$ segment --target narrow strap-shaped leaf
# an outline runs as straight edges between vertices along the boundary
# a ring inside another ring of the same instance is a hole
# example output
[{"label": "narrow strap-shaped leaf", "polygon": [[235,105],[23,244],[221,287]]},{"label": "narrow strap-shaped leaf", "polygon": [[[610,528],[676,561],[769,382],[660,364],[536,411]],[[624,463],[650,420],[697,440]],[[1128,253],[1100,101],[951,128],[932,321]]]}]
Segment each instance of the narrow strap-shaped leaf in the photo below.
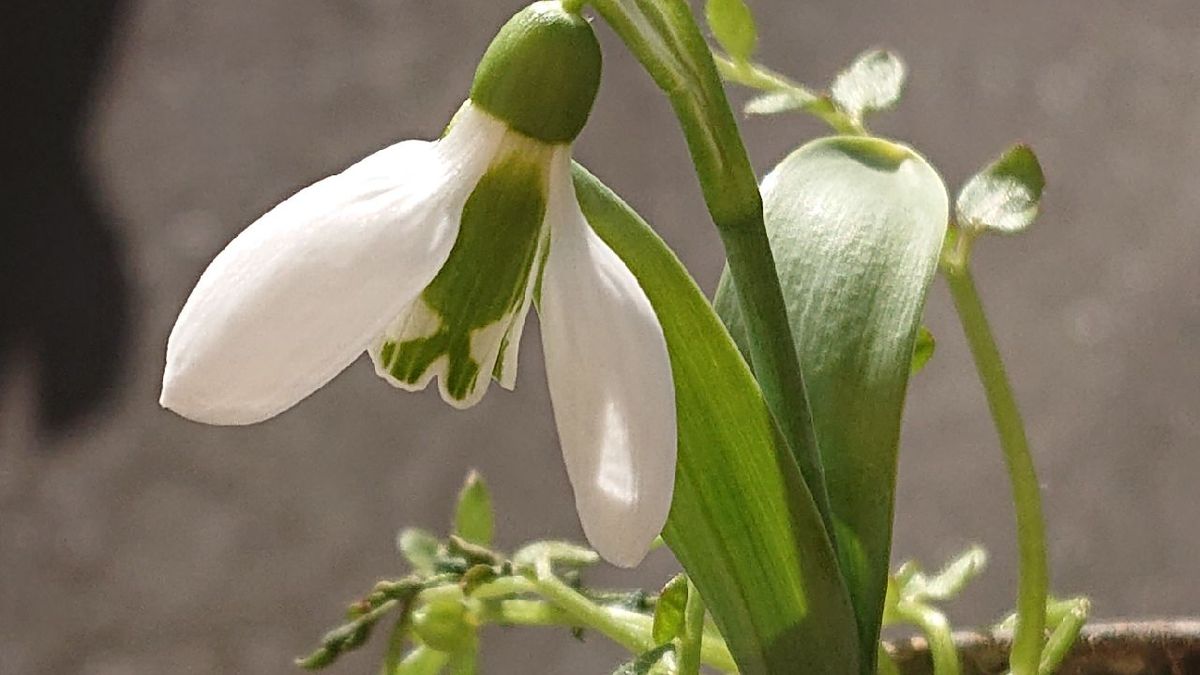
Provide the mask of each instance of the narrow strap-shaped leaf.
[{"label": "narrow strap-shaped leaf", "polygon": [[787,446],[781,441],[763,397],[742,357],[700,290],[670,250],[632,210],[591,175],[577,165],[574,180],[584,214],[599,236],[619,255],[638,280],[655,309],[667,339],[676,390],[679,448],[674,500],[664,536],[706,602],[742,673],[749,675],[787,673],[857,673],[856,623],[821,517]]},{"label": "narrow strap-shaped leaf", "polygon": [[[948,197],[941,179],[925,160],[907,147],[879,139],[843,136],[813,141],[786,158],[763,182],[766,219],[806,382],[832,506],[839,560],[856,608],[864,672],[872,672],[888,574],[897,457],[902,410],[924,303],[948,222]],[[744,331],[732,287],[726,279],[717,293],[716,307],[739,341]]]}]

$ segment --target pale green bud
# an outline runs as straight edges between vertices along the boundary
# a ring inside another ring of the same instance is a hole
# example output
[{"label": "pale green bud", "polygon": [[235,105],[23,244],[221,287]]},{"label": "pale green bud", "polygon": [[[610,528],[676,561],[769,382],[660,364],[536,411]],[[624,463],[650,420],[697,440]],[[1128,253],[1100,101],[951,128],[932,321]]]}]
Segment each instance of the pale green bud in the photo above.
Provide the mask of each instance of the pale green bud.
[{"label": "pale green bud", "polygon": [[477,628],[469,618],[461,589],[456,586],[448,586],[426,592],[423,596],[427,601],[412,613],[412,627],[414,632],[424,643],[437,650],[452,653],[457,652],[469,645]]},{"label": "pale green bud", "polygon": [[535,2],[518,13],[504,25],[487,50],[477,70],[470,96],[475,105],[508,124],[511,128],[532,138],[551,144],[569,143],[580,133],[588,118],[599,86],[602,58],[598,42],[588,22],[581,17],[566,12],[558,1]]}]

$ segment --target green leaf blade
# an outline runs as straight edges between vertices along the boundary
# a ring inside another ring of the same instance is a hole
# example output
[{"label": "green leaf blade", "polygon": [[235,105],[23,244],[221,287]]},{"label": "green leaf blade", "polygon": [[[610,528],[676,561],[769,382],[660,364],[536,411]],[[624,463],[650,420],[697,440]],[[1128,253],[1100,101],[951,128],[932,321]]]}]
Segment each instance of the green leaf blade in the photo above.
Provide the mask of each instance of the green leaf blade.
[{"label": "green leaf blade", "polygon": [[958,225],[969,231],[990,231],[1005,234],[1015,234],[1027,228],[1036,218],[1045,184],[1044,174],[1036,155],[1029,146],[1017,145],[1010,149],[968,181],[961,191],[956,202],[956,218]]},{"label": "green leaf blade", "polygon": [[838,106],[854,119],[860,121],[865,113],[892,108],[900,100],[907,77],[906,67],[897,55],[885,50],[871,50],[859,55],[854,62],[837,76],[830,90],[831,97]]},{"label": "green leaf blade", "polygon": [[923,599],[929,599],[943,601],[952,599],[958,595],[967,584],[984,570],[987,564],[987,553],[982,547],[976,545],[972,547],[946,565],[943,569],[933,576],[925,579],[921,589]]},{"label": "green leaf blade", "polygon": [[714,36],[720,45],[735,62],[747,62],[757,47],[758,34],[753,15],[744,0],[707,0],[705,8],[706,20]]},{"label": "green leaf blade", "polygon": [[910,370],[910,374],[914,375],[921,371],[933,357],[936,351],[936,341],[931,331],[926,326],[921,326],[917,335],[914,347]]},{"label": "green leaf blade", "polygon": [[455,516],[454,530],[457,535],[468,542],[486,547],[491,546],[494,532],[494,513],[489,489],[480,475],[472,470],[468,475],[459,494]]},{"label": "green leaf blade", "polygon": [[684,615],[688,597],[687,576],[680,574],[671,579],[664,587],[661,592],[655,609],[652,634],[653,639],[656,644],[663,644],[681,635],[684,623]]},{"label": "green leaf blade", "polygon": [[782,443],[754,378],[701,291],[660,238],[623,202],[578,165],[574,180],[582,209],[591,226],[635,274],[659,316],[667,339],[675,381],[679,427],[679,457],[672,510],[663,536],[702,595],[743,675],[789,672],[824,673],[858,673],[857,630],[847,594],[819,514],[789,449]]},{"label": "green leaf blade", "polygon": [[806,90],[796,89],[785,89],[762,94],[751,99],[744,107],[744,113],[751,115],[768,115],[777,114],[799,110],[809,110],[821,103],[821,99]]},{"label": "green leaf blade", "polygon": [[[926,294],[935,270],[948,219],[948,197],[939,176],[919,155],[904,146],[873,138],[841,136],[810,142],[783,161],[763,183],[767,225],[806,382],[832,506],[840,565],[855,605],[860,639],[860,660],[866,665],[874,662],[888,576],[895,483],[901,416]],[[726,280],[719,289],[715,305],[735,336],[745,334],[734,290]]]},{"label": "green leaf blade", "polygon": [[396,544],[398,549],[409,562],[415,571],[425,574],[431,574],[435,567],[439,552],[440,543],[438,539],[426,531],[416,528],[406,528],[398,534]]}]

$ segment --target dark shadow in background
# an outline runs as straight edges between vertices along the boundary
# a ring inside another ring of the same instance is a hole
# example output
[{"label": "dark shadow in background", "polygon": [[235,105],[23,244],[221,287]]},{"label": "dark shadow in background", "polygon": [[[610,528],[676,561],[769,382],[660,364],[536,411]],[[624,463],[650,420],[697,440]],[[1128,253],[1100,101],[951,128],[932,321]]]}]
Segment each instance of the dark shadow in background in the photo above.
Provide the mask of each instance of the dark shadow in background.
[{"label": "dark shadow in background", "polygon": [[4,386],[15,359],[31,358],[38,399],[38,429],[52,435],[66,431],[114,393],[130,329],[130,299],[123,255],[85,161],[83,139],[95,91],[105,71],[107,53],[124,0],[73,0],[50,3],[19,0],[6,6],[0,26],[0,177],[0,385]]}]

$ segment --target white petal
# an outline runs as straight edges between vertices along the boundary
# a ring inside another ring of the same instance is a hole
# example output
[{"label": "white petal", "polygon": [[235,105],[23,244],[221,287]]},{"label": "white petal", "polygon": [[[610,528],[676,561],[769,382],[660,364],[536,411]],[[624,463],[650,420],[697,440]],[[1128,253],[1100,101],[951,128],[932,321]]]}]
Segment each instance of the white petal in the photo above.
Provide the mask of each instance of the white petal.
[{"label": "white petal", "polygon": [[462,114],[449,135],[438,142],[406,141],[380,151],[339,174],[320,181],[281,203],[242,232],[212,262],[189,297],[169,338],[161,404],[186,417],[211,424],[249,424],[272,417],[302,400],[350,364],[399,312],[409,305],[436,274],[452,249],[464,200],[486,167],[490,148],[503,132],[503,126],[482,114]]},{"label": "white petal", "polygon": [[540,242],[533,269],[528,277],[524,298],[514,317],[502,344],[503,348],[496,368],[498,372],[496,378],[500,386],[510,391],[515,389],[517,376],[520,344],[529,311],[532,305],[539,276],[540,264],[545,256],[549,241],[549,229],[545,228]]},{"label": "white petal", "polygon": [[665,338],[653,309],[634,276],[609,247],[590,229],[578,207],[569,175],[569,157],[564,149],[552,176],[550,189],[551,239],[539,305],[549,386],[561,445],[583,527],[592,546],[611,563],[628,567],[639,563],[664,524],[670,507],[674,483],[677,438],[674,389]]}]

